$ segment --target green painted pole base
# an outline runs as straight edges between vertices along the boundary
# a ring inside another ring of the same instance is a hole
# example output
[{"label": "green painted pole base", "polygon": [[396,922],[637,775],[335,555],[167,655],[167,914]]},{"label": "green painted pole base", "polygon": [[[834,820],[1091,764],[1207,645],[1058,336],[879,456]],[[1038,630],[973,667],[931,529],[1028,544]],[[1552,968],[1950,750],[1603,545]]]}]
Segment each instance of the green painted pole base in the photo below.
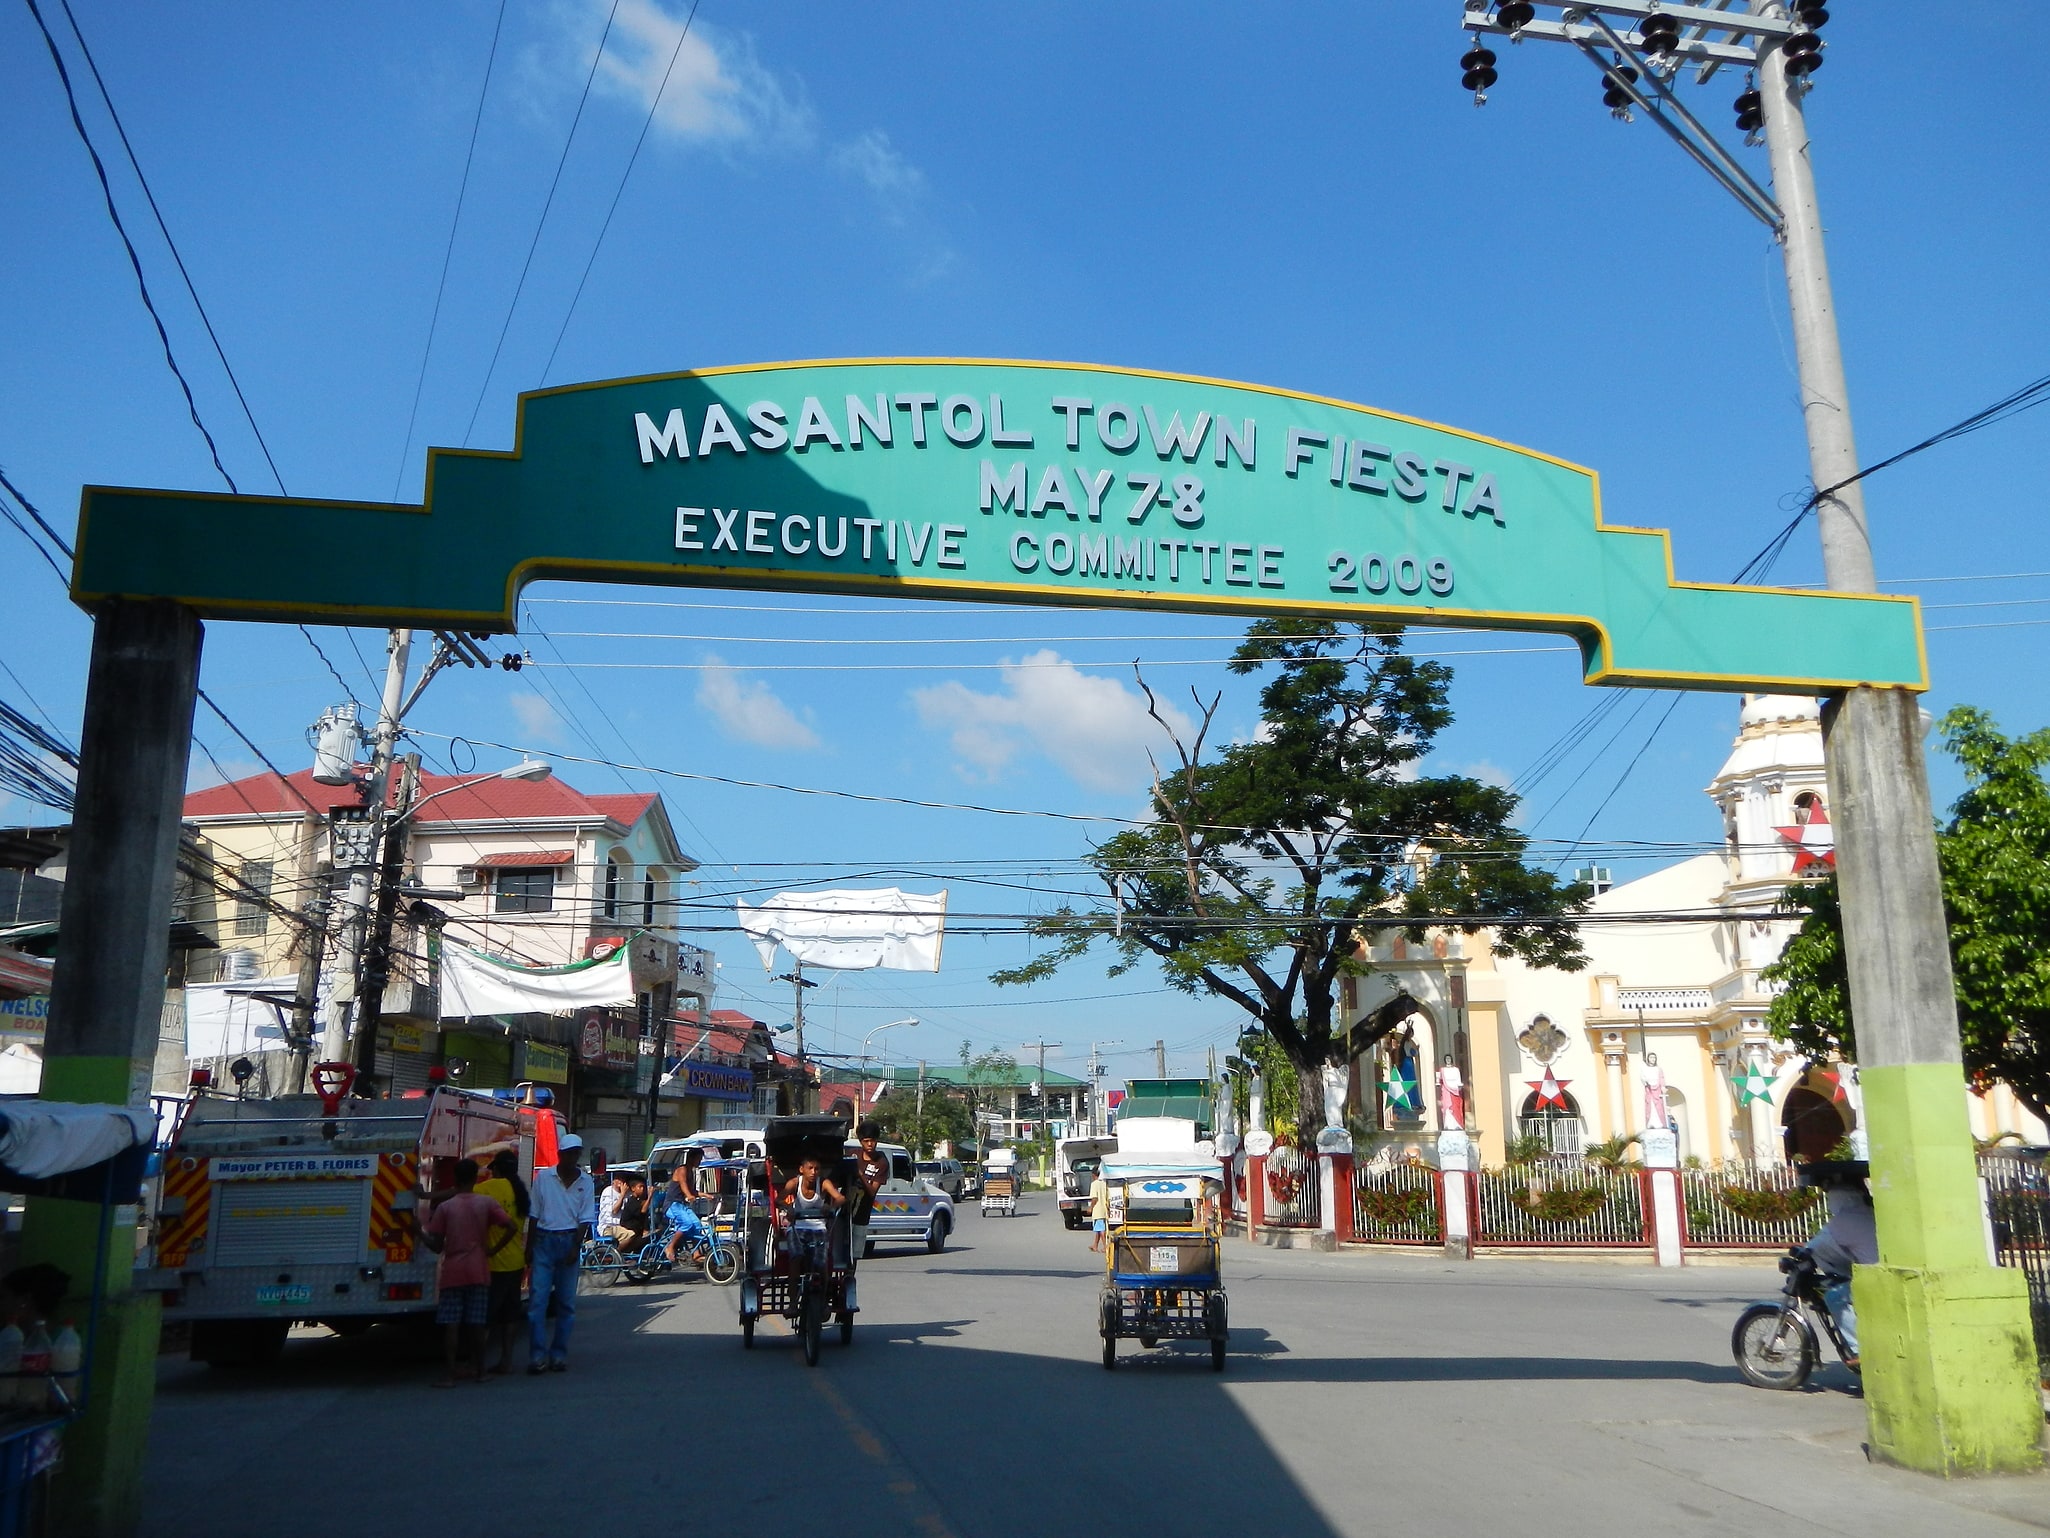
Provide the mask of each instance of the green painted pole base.
[{"label": "green painted pole base", "polygon": [[2026,1471],[2041,1467],[2044,1411],[2036,1383],[2036,1362],[2025,1274],[1984,1264],[1931,1271],[1883,1265],[1856,1267],[1853,1281],[1872,1455],[1886,1462],[1944,1476]]},{"label": "green painted pole base", "polygon": [[52,1263],[71,1275],[70,1293],[50,1324],[52,1332],[68,1317],[85,1334],[99,1221],[106,1218],[108,1229],[107,1296],[98,1315],[85,1413],[64,1430],[60,1463],[52,1481],[49,1533],[55,1538],[115,1538],[135,1532],[142,1510],[144,1461],[153,1397],[161,1318],[160,1298],[128,1291],[135,1234],[133,1223],[117,1223],[96,1204],[32,1196],[27,1203],[23,1233],[23,1261]]}]

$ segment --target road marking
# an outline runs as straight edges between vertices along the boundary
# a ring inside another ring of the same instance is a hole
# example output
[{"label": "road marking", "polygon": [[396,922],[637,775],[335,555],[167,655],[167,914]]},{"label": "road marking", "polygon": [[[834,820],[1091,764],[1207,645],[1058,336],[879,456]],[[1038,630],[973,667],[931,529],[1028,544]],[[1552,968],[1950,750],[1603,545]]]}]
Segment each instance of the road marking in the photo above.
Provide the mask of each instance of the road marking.
[{"label": "road marking", "polygon": [[919,1482],[901,1458],[893,1454],[826,1376],[813,1369],[806,1369],[806,1377],[836,1415],[853,1445],[879,1469],[891,1494],[895,1495],[912,1529],[931,1538],[958,1538],[935,1499]]}]

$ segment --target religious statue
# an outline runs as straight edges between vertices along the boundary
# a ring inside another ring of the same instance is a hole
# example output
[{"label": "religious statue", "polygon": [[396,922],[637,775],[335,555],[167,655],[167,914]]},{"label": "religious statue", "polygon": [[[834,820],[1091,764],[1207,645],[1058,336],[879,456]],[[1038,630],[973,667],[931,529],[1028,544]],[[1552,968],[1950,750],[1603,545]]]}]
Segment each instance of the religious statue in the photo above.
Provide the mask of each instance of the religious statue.
[{"label": "religious statue", "polygon": [[1448,1056],[1444,1064],[1438,1070],[1438,1101],[1441,1130],[1463,1130],[1465,1115],[1465,1094],[1462,1077],[1459,1069]]},{"label": "religious statue", "polygon": [[1653,1129],[1665,1129],[1670,1126],[1671,1118],[1668,1104],[1666,1078],[1655,1054],[1647,1053],[1644,1060],[1643,1087],[1645,1111],[1644,1126]]}]

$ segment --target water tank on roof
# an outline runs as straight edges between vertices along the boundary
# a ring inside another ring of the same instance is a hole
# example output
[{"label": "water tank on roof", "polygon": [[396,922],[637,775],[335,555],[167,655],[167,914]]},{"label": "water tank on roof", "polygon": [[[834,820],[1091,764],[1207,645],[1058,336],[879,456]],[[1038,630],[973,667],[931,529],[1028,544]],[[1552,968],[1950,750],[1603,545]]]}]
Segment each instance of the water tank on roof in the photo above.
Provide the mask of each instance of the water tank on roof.
[{"label": "water tank on roof", "polygon": [[309,731],[309,740],[314,750],[313,780],[319,784],[333,786],[349,785],[355,782],[355,764],[362,737],[355,702],[349,702],[327,710]]}]

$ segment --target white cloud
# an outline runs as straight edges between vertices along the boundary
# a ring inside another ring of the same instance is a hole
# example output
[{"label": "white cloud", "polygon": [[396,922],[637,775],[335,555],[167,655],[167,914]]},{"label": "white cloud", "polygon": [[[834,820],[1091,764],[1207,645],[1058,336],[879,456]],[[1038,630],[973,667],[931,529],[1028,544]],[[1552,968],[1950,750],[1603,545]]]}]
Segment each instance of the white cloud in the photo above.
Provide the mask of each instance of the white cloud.
[{"label": "white cloud", "polygon": [[913,205],[923,196],[926,186],[925,174],[894,148],[887,133],[875,128],[837,146],[829,156],[834,169],[868,187],[889,224],[903,225]]},{"label": "white cloud", "polygon": [[1483,759],[1463,766],[1458,772],[1485,784],[1506,790],[1511,788],[1514,776],[1509,772],[1491,761]]},{"label": "white cloud", "polygon": [[[1169,745],[1159,725],[1149,718],[1142,693],[1114,678],[1087,674],[1051,650],[1040,650],[1004,667],[999,692],[979,693],[956,681],[915,689],[910,696],[923,724],[949,731],[952,748],[973,774],[993,780],[1023,753],[1036,750],[1088,789],[1124,793],[1149,784],[1148,748],[1160,755]],[[1189,717],[1163,702],[1162,712],[1186,740],[1191,728]]]},{"label": "white cloud", "polygon": [[[808,148],[816,138],[815,115],[798,83],[787,84],[760,63],[746,34],[728,34],[697,19],[678,45],[685,19],[654,0],[621,0],[596,76],[596,88],[629,102],[645,114],[660,95],[655,126],[681,139],[757,147]],[[609,7],[605,0],[592,0],[585,13],[602,16]],[[589,68],[587,52],[580,68]]]},{"label": "white cloud", "polygon": [[731,738],[766,748],[804,750],[822,746],[817,733],[772,691],[767,682],[746,679],[739,670],[714,657],[707,657],[696,698]]},{"label": "white cloud", "polygon": [[526,692],[508,695],[508,704],[517,719],[522,736],[536,742],[559,745],[565,741],[562,718],[553,703],[538,693]]}]

